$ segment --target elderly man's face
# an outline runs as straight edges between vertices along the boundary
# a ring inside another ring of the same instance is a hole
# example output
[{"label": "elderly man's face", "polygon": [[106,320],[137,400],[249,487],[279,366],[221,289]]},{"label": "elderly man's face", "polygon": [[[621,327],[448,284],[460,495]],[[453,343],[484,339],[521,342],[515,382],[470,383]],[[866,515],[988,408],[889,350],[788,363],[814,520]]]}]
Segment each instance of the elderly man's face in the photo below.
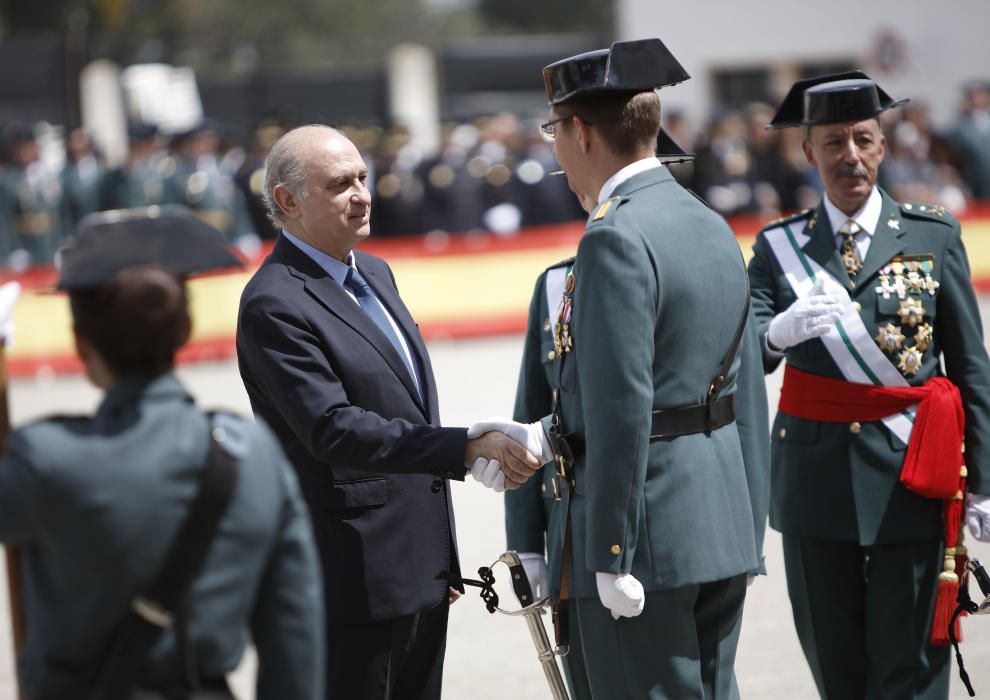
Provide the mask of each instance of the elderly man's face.
[{"label": "elderly man's face", "polygon": [[293,223],[295,232],[316,247],[341,260],[361,241],[370,235],[371,196],[366,183],[368,168],[353,143],[341,135],[321,134],[305,145],[304,162],[306,177],[301,196],[296,198],[297,205]]},{"label": "elderly man's face", "polygon": [[809,163],[818,169],[827,193],[833,204],[847,215],[852,215],[865,203],[875,184],[879,167],[885,153],[885,140],[876,118],[861,121],[812,126],[809,136],[803,143],[803,148]]}]

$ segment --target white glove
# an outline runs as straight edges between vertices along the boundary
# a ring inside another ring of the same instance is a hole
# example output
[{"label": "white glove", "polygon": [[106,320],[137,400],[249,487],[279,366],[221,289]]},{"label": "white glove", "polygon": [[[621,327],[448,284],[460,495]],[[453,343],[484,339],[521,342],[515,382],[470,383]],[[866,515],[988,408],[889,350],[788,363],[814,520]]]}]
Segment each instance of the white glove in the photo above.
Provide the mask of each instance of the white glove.
[{"label": "white glove", "polygon": [[542,554],[529,552],[526,552],[517,554],[529,580],[532,593],[535,601],[549,594],[549,587],[548,566],[546,560]]},{"label": "white glove", "polygon": [[767,339],[772,349],[783,350],[804,341],[821,336],[828,332],[844,313],[844,305],[838,295],[824,292],[824,280],[819,278],[810,295],[796,301],[787,309],[773,318],[768,328]]},{"label": "white glove", "polygon": [[15,281],[11,281],[0,286],[0,342],[3,342],[8,347],[13,346],[14,329],[13,314],[15,306],[21,292],[21,286],[19,282]]},{"label": "white glove", "polygon": [[621,617],[636,617],[642,613],[645,605],[645,594],[642,584],[630,573],[616,575],[611,573],[601,572],[596,572],[596,581],[599,598],[603,606],[610,610],[613,619],[617,620]]},{"label": "white glove", "polygon": [[470,473],[473,478],[497,493],[505,492],[505,478],[501,468],[500,462],[496,460],[488,460],[484,458],[477,458],[470,468]]},{"label": "white glove", "polygon": [[981,541],[986,542],[990,542],[990,496],[980,495],[970,493],[967,499],[966,520],[968,528],[972,536]]},{"label": "white glove", "polygon": [[468,428],[467,439],[473,439],[479,437],[488,432],[495,431],[501,432],[524,447],[543,464],[553,460],[553,455],[546,432],[541,422],[537,422],[526,424],[519,423],[506,418],[497,416],[476,422]]}]

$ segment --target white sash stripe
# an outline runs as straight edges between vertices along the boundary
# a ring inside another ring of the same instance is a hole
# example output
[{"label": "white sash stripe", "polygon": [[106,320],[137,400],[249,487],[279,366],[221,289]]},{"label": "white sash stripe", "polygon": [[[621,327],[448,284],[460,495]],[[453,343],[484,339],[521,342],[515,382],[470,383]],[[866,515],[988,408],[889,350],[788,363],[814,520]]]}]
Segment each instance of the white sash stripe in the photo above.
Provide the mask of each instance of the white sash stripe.
[{"label": "white sash stripe", "polygon": [[[819,277],[835,282],[832,289],[843,294],[846,312],[829,332],[820,338],[846,380],[855,383],[898,387],[910,385],[877,345],[858,312],[854,309],[847,290],[817,263],[806,256],[801,248],[811,239],[802,232],[789,229],[786,224],[763,233],[780,265],[790,286],[799,299],[809,295]],[[904,411],[884,418],[883,422],[894,435],[906,445],[909,441],[917,405]],[[793,246],[788,234],[788,230],[793,238]]]},{"label": "white sash stripe", "polygon": [[548,270],[545,279],[545,286],[546,300],[548,311],[548,317],[552,325],[556,322],[564,290],[565,282],[569,266],[561,266]]}]

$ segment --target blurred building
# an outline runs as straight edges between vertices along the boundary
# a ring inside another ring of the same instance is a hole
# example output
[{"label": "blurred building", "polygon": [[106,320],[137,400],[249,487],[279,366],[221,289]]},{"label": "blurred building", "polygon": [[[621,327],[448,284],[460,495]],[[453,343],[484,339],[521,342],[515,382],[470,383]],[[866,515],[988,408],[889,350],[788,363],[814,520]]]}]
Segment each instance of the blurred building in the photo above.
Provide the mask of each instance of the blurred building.
[{"label": "blurred building", "polygon": [[918,0],[835,0],[818,3],[796,3],[789,0],[768,0],[758,3],[699,0],[679,3],[650,0],[617,0],[617,40],[659,36],[692,76],[692,80],[660,93],[667,106],[683,110],[691,120],[702,120],[721,109],[736,108],[753,99],[776,103],[796,78],[853,67],[864,70],[894,96],[920,99],[930,105],[932,120],[941,127],[950,124],[959,109],[961,85],[971,80],[990,78],[990,56],[985,35],[990,23],[990,4],[984,0],[958,0],[940,5]]}]

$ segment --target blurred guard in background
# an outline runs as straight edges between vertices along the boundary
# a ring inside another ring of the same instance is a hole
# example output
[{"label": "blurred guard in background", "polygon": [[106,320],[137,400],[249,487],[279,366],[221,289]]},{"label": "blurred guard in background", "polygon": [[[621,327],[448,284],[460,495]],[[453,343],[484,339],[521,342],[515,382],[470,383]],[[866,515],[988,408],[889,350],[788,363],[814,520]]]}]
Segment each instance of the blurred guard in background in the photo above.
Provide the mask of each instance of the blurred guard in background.
[{"label": "blurred guard in background", "polygon": [[9,243],[8,248],[8,264],[15,269],[22,269],[27,266],[50,264],[61,238],[61,223],[59,213],[61,194],[58,178],[47,171],[40,159],[39,147],[32,125],[12,122],[4,131],[4,140],[9,162],[0,185],[7,191],[4,198],[9,208],[3,213],[8,220]]},{"label": "blurred guard in background", "polygon": [[[157,218],[94,219],[64,252],[59,288],[69,292],[77,351],[91,381],[107,393],[93,416],[55,416],[15,430],[0,465],[0,541],[18,546],[22,559],[26,636],[19,660],[20,681],[25,699],[132,697],[94,694],[95,683],[104,689],[125,669],[144,698],[189,698],[191,688],[202,689],[195,697],[231,698],[224,677],[243,657],[248,627],[259,655],[258,699],[322,698],[322,606],[317,558],[308,518],[292,471],[269,429],[230,414],[204,414],[172,372],[175,352],[189,338],[190,324],[183,275],[236,264],[217,233],[189,215],[163,215]],[[216,440],[236,462],[234,490],[190,591],[176,608],[163,609],[145,596],[150,583],[161,578],[164,561],[196,498]],[[119,650],[122,621],[135,619],[134,608],[149,621],[167,627],[144,649],[124,648],[128,664],[108,667],[107,656]],[[8,320],[12,303],[2,306]]]},{"label": "blurred guard in background", "polygon": [[67,134],[65,146],[66,160],[59,179],[61,183],[63,228],[64,235],[71,235],[84,216],[100,210],[99,201],[100,184],[104,170],[103,164],[87,131],[81,128],[74,128]]},{"label": "blurred guard in background", "polygon": [[128,137],[129,145],[127,162],[123,165],[107,171],[101,179],[99,199],[99,209],[103,210],[136,208],[162,204],[164,200],[164,185],[161,173],[163,158],[162,145],[156,125],[141,122],[128,124]]},{"label": "blurred guard in background", "polygon": [[[782,532],[789,593],[798,634],[820,694],[826,698],[946,698],[949,690],[949,648],[931,645],[945,635],[956,591],[956,547],[963,495],[959,485],[967,470],[972,494],[990,494],[990,368],[959,222],[941,206],[896,202],[874,184],[886,149],[878,114],[899,104],[859,71],[797,81],[769,126],[804,128],[804,155],[820,174],[826,192],[820,206],[774,223],[759,234],[750,267],[753,303],[768,373],[787,360],[779,413],[773,427],[772,526]],[[990,540],[990,497],[971,495],[969,509],[975,535]],[[937,582],[946,618],[933,625]],[[965,468],[960,470],[965,415]]]},{"label": "blurred guard in background", "polygon": [[[530,420],[549,403],[553,413],[540,423],[472,426],[470,434],[490,427],[529,437],[530,450],[558,463],[556,475],[543,480],[551,511],[533,504],[534,491],[507,502],[509,545],[523,551],[530,570],[540,569],[546,526],[552,588],[557,592],[557,621],[569,620],[571,648],[566,665],[574,698],[732,698],[738,695],[733,668],[748,574],[759,571],[768,489],[767,411],[757,340],[748,319],[746,272],[735,237],[722,219],[676,183],[654,155],[661,118],[655,89],[689,77],[658,39],[625,42],[555,63],[543,70],[551,109],[544,131],[554,137],[554,152],[573,190],[592,212],[574,261],[549,270],[533,302],[517,417]],[[546,373],[553,388],[547,397]]]}]

